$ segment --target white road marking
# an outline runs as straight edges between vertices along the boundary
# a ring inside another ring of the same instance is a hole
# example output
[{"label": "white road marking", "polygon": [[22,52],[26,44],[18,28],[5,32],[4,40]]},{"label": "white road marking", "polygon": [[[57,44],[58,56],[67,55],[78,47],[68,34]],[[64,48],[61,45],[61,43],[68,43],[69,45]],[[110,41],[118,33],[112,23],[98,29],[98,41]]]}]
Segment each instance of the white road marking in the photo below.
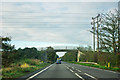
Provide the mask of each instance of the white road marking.
[{"label": "white road marking", "polygon": [[69,69],[71,72],[75,72],[73,70]]},{"label": "white road marking", "polygon": [[80,72],[82,71],[78,70],[76,71]]},{"label": "white road marking", "polygon": [[107,70],[103,70],[109,72],[115,73],[117,72]]},{"label": "white road marking", "polygon": [[103,70],[109,72],[115,73],[117,72],[106,70],[97,68],[91,67],[92,69]]},{"label": "white road marking", "polygon": [[75,68],[73,67],[72,67],[73,69]]},{"label": "white road marking", "polygon": [[67,66],[65,67],[68,69],[69,69]]},{"label": "white road marking", "polygon": [[53,64],[49,66],[37,73],[33,75],[27,79],[25,80],[29,80],[41,73],[46,70],[53,65]]},{"label": "white road marking", "polygon": [[91,67],[90,68],[99,70],[103,70],[102,69]]},{"label": "white road marking", "polygon": [[68,66],[66,65],[65,65],[66,67]]},{"label": "white road marking", "polygon": [[81,76],[76,73],[75,74],[75,75],[83,80],[85,80],[85,79],[81,77]]},{"label": "white road marking", "polygon": [[86,73],[83,73],[86,75],[96,80],[98,80],[96,78]]},{"label": "white road marking", "polygon": [[68,69],[70,69],[66,66],[64,66]]},{"label": "white road marking", "polygon": [[66,66],[64,67],[68,68],[71,72],[75,72]]},{"label": "white road marking", "polygon": [[67,69],[69,69],[68,66]]}]

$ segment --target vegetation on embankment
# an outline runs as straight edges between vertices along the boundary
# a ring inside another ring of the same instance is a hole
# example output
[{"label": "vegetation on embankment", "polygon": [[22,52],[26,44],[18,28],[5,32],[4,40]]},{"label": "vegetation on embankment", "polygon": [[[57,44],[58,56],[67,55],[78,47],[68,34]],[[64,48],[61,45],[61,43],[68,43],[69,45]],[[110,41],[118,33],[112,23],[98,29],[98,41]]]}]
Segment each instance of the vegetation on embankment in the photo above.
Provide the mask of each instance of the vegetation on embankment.
[{"label": "vegetation on embankment", "polygon": [[[98,64],[102,66],[105,66],[109,64],[107,63],[110,63],[110,67],[116,67],[120,68],[120,63],[119,65],[120,61],[120,55],[118,54],[113,53],[109,52],[96,52],[98,51],[93,52],[91,47],[89,46],[87,47],[78,47],[78,51],[79,49],[81,53],[79,59],[80,62],[96,62]],[[74,61],[72,62],[77,62],[78,57],[78,53],[73,51],[70,51],[66,53],[62,58],[63,61],[69,61],[67,62],[72,61],[70,62]]]},{"label": "vegetation on embankment", "polygon": [[44,62],[37,59],[23,59],[19,61],[17,61],[9,66],[9,67],[2,68],[2,77],[5,78],[17,78],[25,75],[29,73],[37,70],[45,67],[51,64],[49,63],[42,63]]},{"label": "vegetation on embankment", "polygon": [[10,37],[0,37],[0,38],[2,41],[2,66],[5,67],[10,67],[8,66],[12,64],[16,62],[14,61],[20,61],[22,59],[27,59],[25,58],[30,59],[39,59],[39,60],[51,63],[55,62],[58,56],[54,50],[55,49],[51,47],[47,47],[46,50],[41,50],[41,51],[34,47],[28,48],[30,47],[26,47],[22,49],[21,48],[15,49],[15,45],[11,45],[10,42],[11,41]]},{"label": "vegetation on embankment", "polygon": [[[116,71],[120,71],[120,66],[119,68],[120,63],[119,65],[120,57],[120,55],[108,52],[93,52],[90,46],[86,47],[79,47],[78,50],[80,50],[82,53],[79,58],[79,61],[82,62],[94,62],[100,65],[90,64],[82,63],[78,63],[77,60],[78,56],[77,58],[77,53],[72,51],[66,53],[62,58],[63,61],[70,62],[77,64],[88,66],[99,68],[104,69],[112,70]],[[109,67],[108,69],[108,65],[109,63]]]},{"label": "vegetation on embankment", "polygon": [[85,61],[91,62],[95,62],[101,65],[103,65],[103,66],[108,64],[109,62],[110,64],[110,66],[113,67],[119,67],[119,55],[113,54],[115,53],[103,52],[97,52],[87,51],[83,51],[84,54],[81,55],[79,59],[80,59],[81,62],[87,62]]},{"label": "vegetation on embankment", "polygon": [[103,69],[109,70],[116,71],[120,72],[120,68],[116,67],[108,67],[108,65],[103,66],[98,64],[90,64],[86,63],[74,62],[68,62],[70,63],[79,64],[80,65],[92,67]]},{"label": "vegetation on embankment", "polygon": [[[113,53],[103,52],[98,52],[100,53],[96,52],[88,51],[83,51],[83,55],[82,53],[79,59],[80,61],[81,62],[93,62],[97,63],[97,65],[95,64],[82,63],[79,63],[74,59],[78,57],[76,56],[77,57],[71,56],[72,54],[76,55],[77,54],[73,52],[69,52],[65,54],[62,58],[63,61],[72,62],[70,63],[80,64],[81,65],[94,67],[104,69],[112,70],[116,71],[120,71],[119,63],[118,60],[119,62],[118,58],[119,60],[119,55],[117,55]],[[108,65],[109,63],[109,67],[108,69]]]},{"label": "vegetation on embankment", "polygon": [[[15,78],[20,77],[34,71],[42,68],[49,65],[50,63],[54,63],[56,60],[58,56],[58,54],[57,56],[53,48],[51,47],[47,47],[47,49],[45,50],[40,50],[42,51],[36,50],[38,49],[34,47],[30,48],[26,47],[22,49],[21,48],[17,49],[15,49],[15,45],[11,45],[10,42],[11,41],[10,37],[0,37],[0,38],[2,41],[2,50],[0,54],[1,56],[2,54],[2,65],[0,65],[1,68],[2,66],[2,69],[0,69],[0,73],[1,71],[2,73],[3,78]],[[45,62],[47,63],[43,63],[43,61]],[[1,79],[1,75],[0,77]]]}]

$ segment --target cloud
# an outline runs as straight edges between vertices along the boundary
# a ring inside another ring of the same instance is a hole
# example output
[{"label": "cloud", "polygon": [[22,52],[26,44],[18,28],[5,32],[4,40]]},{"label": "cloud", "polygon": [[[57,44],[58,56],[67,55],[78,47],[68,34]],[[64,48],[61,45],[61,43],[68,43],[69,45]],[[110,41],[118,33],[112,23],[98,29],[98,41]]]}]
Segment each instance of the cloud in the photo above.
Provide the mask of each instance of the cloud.
[{"label": "cloud", "polygon": [[31,3],[27,2],[19,3],[18,2],[10,3],[5,2],[4,4],[3,2],[3,14],[1,15],[3,18],[3,26],[2,24],[3,29],[2,31],[2,35],[4,35],[7,33],[14,38],[12,39],[16,41],[18,40],[23,41],[33,41],[48,42],[61,43],[72,44],[87,45],[91,45],[92,43],[92,34],[87,30],[91,29],[90,20],[91,22],[91,17],[96,16],[98,12],[103,12],[103,10],[107,11],[112,8],[115,7],[116,7],[115,3],[98,3],[92,2],[94,3],[89,2],[73,3],[66,3],[62,2],[58,3],[46,3],[42,2],[38,3]]}]

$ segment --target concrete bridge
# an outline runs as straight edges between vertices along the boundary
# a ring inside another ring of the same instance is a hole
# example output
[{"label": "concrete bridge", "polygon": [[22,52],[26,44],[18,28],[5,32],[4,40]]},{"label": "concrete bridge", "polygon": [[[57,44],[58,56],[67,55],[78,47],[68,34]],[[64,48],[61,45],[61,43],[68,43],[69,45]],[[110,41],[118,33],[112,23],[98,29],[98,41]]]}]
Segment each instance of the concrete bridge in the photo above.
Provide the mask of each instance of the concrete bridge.
[{"label": "concrete bridge", "polygon": [[80,50],[76,49],[54,49],[55,52],[64,52],[75,51],[77,54],[77,62],[79,62],[79,57],[80,59],[81,54],[83,54]]},{"label": "concrete bridge", "polygon": [[[83,54],[79,49],[78,51],[77,47],[72,47],[72,48],[68,46],[64,46],[62,47],[56,47],[58,48],[54,47],[53,47],[55,52],[64,52],[75,51],[77,54],[77,62],[79,62],[79,57],[80,59],[81,54]],[[45,49],[43,48],[40,50],[46,50],[46,47]]]}]

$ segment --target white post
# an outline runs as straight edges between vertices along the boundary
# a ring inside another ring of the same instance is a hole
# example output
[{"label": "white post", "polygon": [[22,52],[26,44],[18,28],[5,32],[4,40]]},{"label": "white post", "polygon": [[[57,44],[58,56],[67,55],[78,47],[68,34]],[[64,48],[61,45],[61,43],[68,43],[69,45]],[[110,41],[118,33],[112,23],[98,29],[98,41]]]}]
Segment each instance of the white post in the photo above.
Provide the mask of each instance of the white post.
[{"label": "white post", "polygon": [[78,63],[79,61],[80,55],[80,51],[78,49],[77,61]]}]

